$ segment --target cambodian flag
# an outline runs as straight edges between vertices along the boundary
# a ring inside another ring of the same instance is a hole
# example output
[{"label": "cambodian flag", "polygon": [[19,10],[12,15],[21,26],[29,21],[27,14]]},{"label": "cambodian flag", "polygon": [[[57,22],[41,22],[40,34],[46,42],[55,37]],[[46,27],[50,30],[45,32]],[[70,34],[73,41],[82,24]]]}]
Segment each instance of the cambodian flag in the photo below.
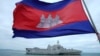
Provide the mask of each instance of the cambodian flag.
[{"label": "cambodian flag", "polygon": [[22,0],[22,1],[16,4],[16,7],[14,11],[14,21],[13,28],[14,36],[12,37],[17,37],[32,38],[39,38],[54,37],[58,36],[69,35],[80,34],[93,33],[95,32],[88,19],[87,15],[86,15],[82,6],[81,0],[64,0],[60,2],[53,3],[49,3],[43,2],[36,0]]}]

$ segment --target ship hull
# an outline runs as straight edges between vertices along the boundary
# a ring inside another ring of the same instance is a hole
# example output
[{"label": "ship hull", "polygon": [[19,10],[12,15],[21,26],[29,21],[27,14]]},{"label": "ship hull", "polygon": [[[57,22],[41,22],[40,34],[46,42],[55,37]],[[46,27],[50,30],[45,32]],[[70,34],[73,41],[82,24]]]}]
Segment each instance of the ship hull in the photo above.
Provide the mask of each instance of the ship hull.
[{"label": "ship hull", "polygon": [[25,53],[28,55],[82,55],[79,53],[62,53],[54,54],[50,54],[44,53],[46,54],[40,53]]},{"label": "ship hull", "polygon": [[31,55],[81,55],[81,52],[79,51],[62,51],[56,50],[57,51],[52,50],[54,51],[43,49],[44,50],[38,49],[39,50],[30,49],[26,49],[26,54]]}]

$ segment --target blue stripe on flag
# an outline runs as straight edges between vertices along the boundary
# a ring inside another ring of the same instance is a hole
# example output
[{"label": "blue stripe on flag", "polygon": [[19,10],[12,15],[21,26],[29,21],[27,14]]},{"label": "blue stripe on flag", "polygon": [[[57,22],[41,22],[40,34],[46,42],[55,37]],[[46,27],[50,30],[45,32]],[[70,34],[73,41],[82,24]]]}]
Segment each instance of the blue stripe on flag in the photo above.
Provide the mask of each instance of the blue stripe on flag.
[{"label": "blue stripe on flag", "polygon": [[76,0],[64,0],[60,2],[54,3],[47,3],[39,1],[31,0],[24,0],[20,2],[20,3],[30,6],[34,8],[34,7],[40,9],[40,10],[51,11],[62,9],[63,7]]}]

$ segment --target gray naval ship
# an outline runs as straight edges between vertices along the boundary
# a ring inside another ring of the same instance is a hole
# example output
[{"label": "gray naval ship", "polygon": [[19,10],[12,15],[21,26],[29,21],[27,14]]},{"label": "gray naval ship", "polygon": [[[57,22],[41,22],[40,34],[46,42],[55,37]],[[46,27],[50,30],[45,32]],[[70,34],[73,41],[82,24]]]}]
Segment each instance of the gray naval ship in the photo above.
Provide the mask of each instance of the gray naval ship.
[{"label": "gray naval ship", "polygon": [[80,55],[81,53],[81,51],[80,50],[72,49],[67,49],[60,45],[58,40],[57,43],[58,44],[52,45],[54,46],[48,45],[47,49],[42,49],[37,47],[33,48],[26,48],[26,54],[29,54],[32,55],[30,54],[35,55]]}]

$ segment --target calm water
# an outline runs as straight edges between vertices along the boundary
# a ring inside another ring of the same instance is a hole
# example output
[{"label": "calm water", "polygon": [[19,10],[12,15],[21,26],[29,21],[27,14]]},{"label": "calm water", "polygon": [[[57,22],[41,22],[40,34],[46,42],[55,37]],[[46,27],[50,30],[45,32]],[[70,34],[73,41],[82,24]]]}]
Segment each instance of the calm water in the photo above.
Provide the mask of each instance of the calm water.
[{"label": "calm water", "polygon": [[0,56],[100,56],[100,53],[84,53],[80,55],[26,55],[24,51],[18,51],[6,50],[0,50]]}]

